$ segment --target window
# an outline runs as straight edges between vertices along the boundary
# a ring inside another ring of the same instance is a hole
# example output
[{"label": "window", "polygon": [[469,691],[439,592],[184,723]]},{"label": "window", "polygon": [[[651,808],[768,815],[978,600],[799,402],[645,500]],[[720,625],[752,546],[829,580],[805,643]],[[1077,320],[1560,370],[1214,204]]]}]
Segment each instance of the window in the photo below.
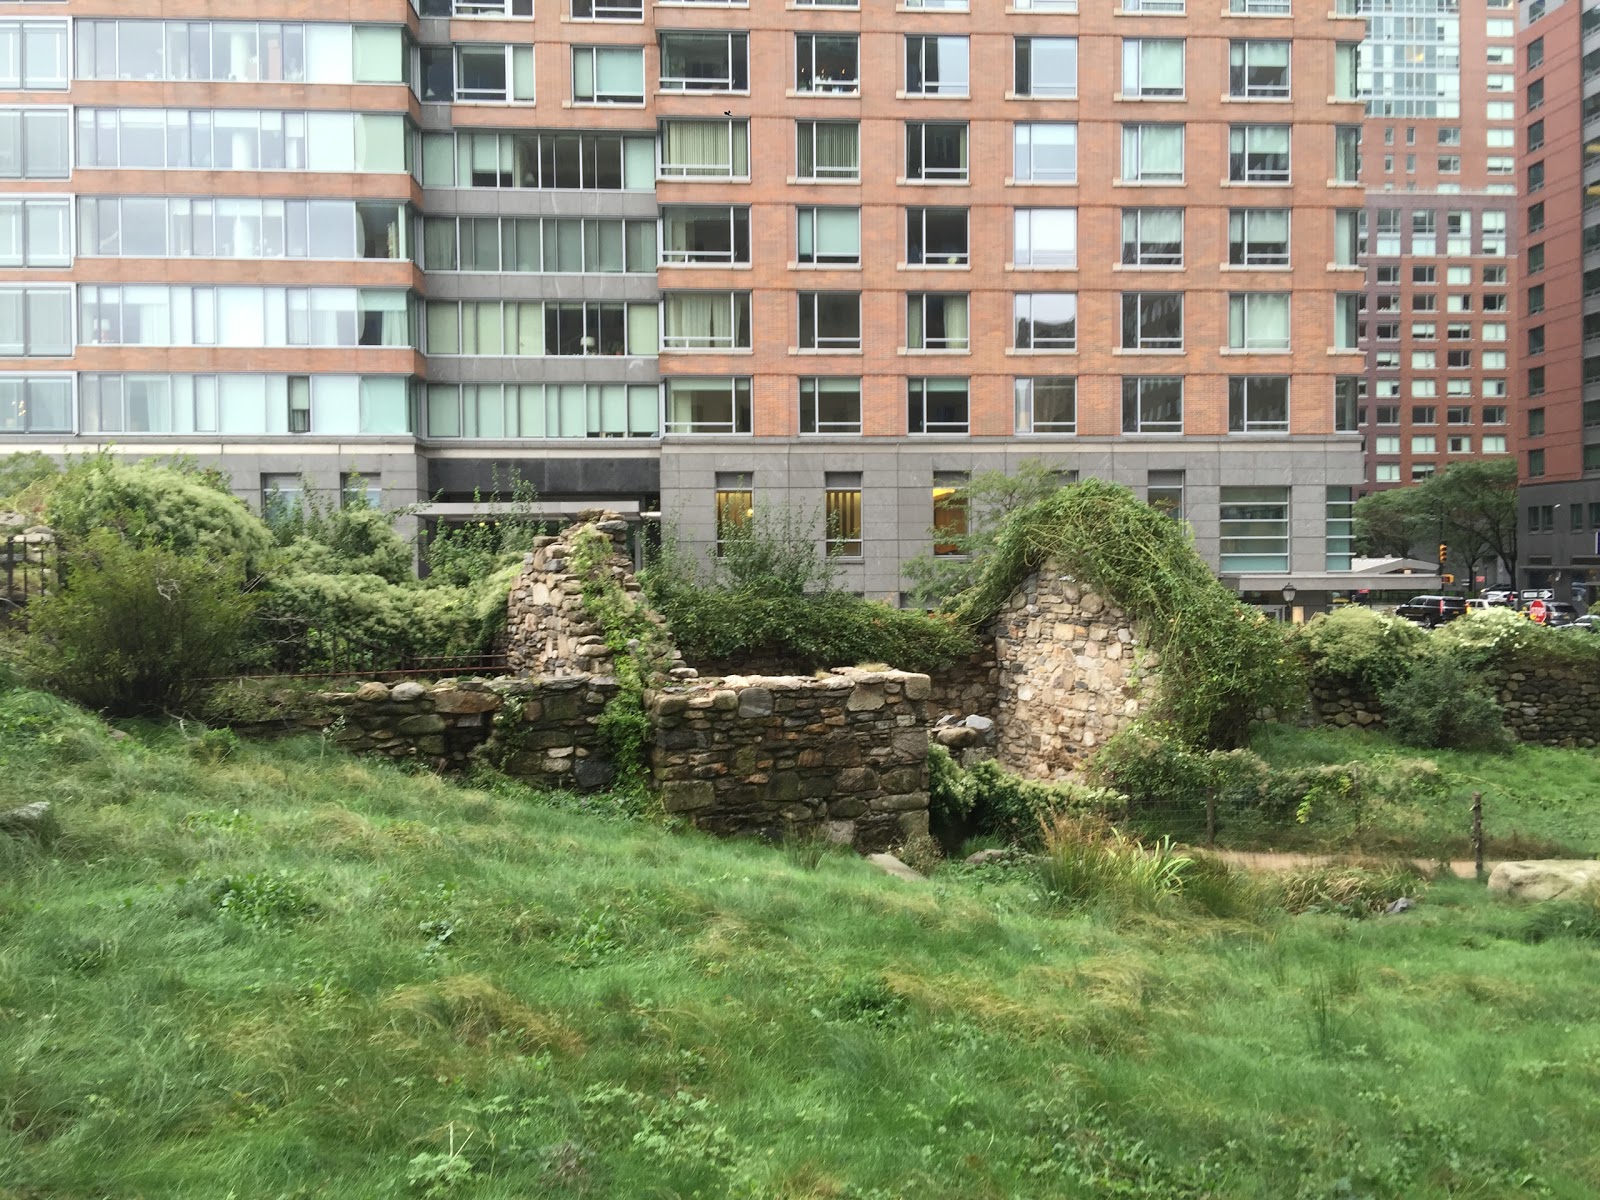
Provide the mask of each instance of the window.
[{"label": "window", "polygon": [[1545,449],[1531,449],[1527,453],[1527,476],[1531,478],[1538,478],[1545,475]]},{"label": "window", "polygon": [[926,96],[943,95],[966,96],[969,90],[969,38],[962,36],[907,35],[905,39],[906,59],[905,92],[910,96]]},{"label": "window", "polygon": [[741,120],[714,120],[668,119],[660,122],[660,175],[671,178],[718,177],[723,178],[749,178],[748,124]]},{"label": "window", "polygon": [[1230,0],[1229,11],[1235,14],[1259,16],[1286,16],[1291,14],[1290,0]]},{"label": "window", "polygon": [[933,549],[935,555],[952,555],[961,553],[960,543],[952,540],[940,541],[940,537],[951,539],[963,537],[968,531],[968,501],[965,490],[970,480],[966,472],[936,472],[933,476],[932,500],[933,524],[935,543]]},{"label": "window", "polygon": [[66,21],[0,21],[0,90],[66,90],[68,86],[68,27]]},{"label": "window", "polygon": [[799,429],[801,434],[828,435],[860,435],[862,428],[861,384],[859,378],[810,377],[799,380]]},{"label": "window", "polygon": [[1413,405],[1411,412],[1411,420],[1414,425],[1429,426],[1437,424],[1437,408],[1432,405]]},{"label": "window", "polygon": [[1530,82],[1527,86],[1526,93],[1526,111],[1531,113],[1542,107],[1544,102],[1544,80],[1541,78]]},{"label": "window", "polygon": [[1541,366],[1528,369],[1528,382],[1527,393],[1530,397],[1543,395],[1546,387],[1545,368]]},{"label": "window", "polygon": [[1355,100],[1360,97],[1361,86],[1360,63],[1360,43],[1342,43],[1335,44],[1334,73],[1334,98],[1343,101]]},{"label": "window", "polygon": [[421,99],[425,102],[490,102],[494,103],[531,102],[535,99],[533,46],[483,45],[458,45],[451,47],[424,47],[421,52]]},{"label": "window", "polygon": [[1152,470],[1147,473],[1146,502],[1150,507],[1175,520],[1183,520],[1185,515],[1184,500],[1186,473],[1182,470]]},{"label": "window", "polygon": [[1121,347],[1126,350],[1181,350],[1183,346],[1183,294],[1176,292],[1124,292],[1122,296],[1122,322]]},{"label": "window", "polygon": [[1515,145],[1515,131],[1508,128],[1492,128],[1485,131],[1486,146],[1495,149],[1513,149]]},{"label": "window", "polygon": [[1410,297],[1410,310],[1414,313],[1433,313],[1437,311],[1437,295],[1433,293],[1414,293]]},{"label": "window", "polygon": [[1136,12],[1151,13],[1182,14],[1186,9],[1185,0],[1122,0],[1122,11],[1130,13]]},{"label": "window", "polygon": [[1452,406],[1447,408],[1446,418],[1447,424],[1455,426],[1468,425],[1473,424],[1472,411],[1469,406]]},{"label": "window", "polygon": [[1374,482],[1381,483],[1400,482],[1400,469],[1398,464],[1380,464],[1374,466]]},{"label": "window", "polygon": [[[431,217],[423,222],[422,263],[425,270],[494,273],[654,273],[657,267],[656,228],[652,222],[570,218]],[[397,208],[389,205],[395,224],[369,229],[363,239],[364,257],[406,257],[394,250],[404,226]],[[316,211],[322,202],[312,202],[310,218],[313,234],[327,222]],[[334,257],[356,257],[353,249]],[[342,248],[334,244],[315,256]],[[265,206],[273,201],[252,201]]]},{"label": "window", "polygon": [[797,180],[814,182],[824,180],[858,181],[860,177],[859,126],[855,121],[796,121],[797,147]]},{"label": "window", "polygon": [[803,207],[797,210],[797,262],[806,265],[855,265],[860,263],[860,210],[855,208]]},{"label": "window", "polygon": [[1351,569],[1354,549],[1354,515],[1355,497],[1353,488],[1329,486],[1325,491],[1325,569],[1332,571],[1347,571]]},{"label": "window", "polygon": [[[613,20],[636,21],[642,19],[643,0],[571,0],[571,15],[574,20]],[[532,0],[513,0],[513,4],[526,9],[518,15],[532,16]],[[484,0],[470,0],[476,6],[481,5]]]},{"label": "window", "polygon": [[1486,105],[1486,116],[1489,121],[1513,121],[1516,115],[1514,102],[1502,101],[1489,101]]},{"label": "window", "polygon": [[1123,55],[1121,94],[1122,99],[1181,99],[1185,93],[1185,43],[1183,39],[1159,38],[1125,38],[1122,43]]},{"label": "window", "polygon": [[1545,249],[1543,243],[1538,243],[1528,247],[1525,256],[1525,262],[1527,273],[1531,275],[1542,272],[1545,265]]},{"label": "window", "polygon": [[1046,183],[1075,183],[1077,179],[1077,125],[1069,123],[1016,123],[1013,128],[1014,145],[1013,168],[1015,182]]},{"label": "window", "polygon": [[1282,125],[1233,126],[1230,132],[1229,180],[1237,182],[1282,184],[1289,182],[1289,126]]},{"label": "window", "polygon": [[1024,11],[1045,11],[1078,12],[1078,0],[1013,0],[1012,7]]},{"label": "window", "polygon": [[70,357],[73,352],[72,290],[67,287],[40,287],[32,288],[4,287],[0,290],[0,357]]},{"label": "window", "polygon": [[1483,255],[1503,256],[1506,252],[1507,213],[1499,210],[1484,210],[1481,219],[1482,223],[1481,238]]},{"label": "window", "polygon": [[912,121],[906,123],[906,176],[908,180],[927,182],[965,182],[968,177],[968,129],[966,123],[940,123]]},{"label": "window", "polygon": [[1074,38],[1042,37],[1017,37],[1014,41],[1014,94],[1019,97],[1076,97],[1078,90],[1078,40]]},{"label": "window", "polygon": [[1124,124],[1122,128],[1122,149],[1121,182],[1182,183],[1184,179],[1184,126],[1180,124]]},{"label": "window", "polygon": [[1481,337],[1484,342],[1503,342],[1507,340],[1507,324],[1503,322],[1485,322],[1481,327]]},{"label": "window", "polygon": [[796,38],[796,91],[803,94],[854,94],[859,92],[859,38],[852,34],[827,34],[797,33]]},{"label": "window", "polygon": [[1527,177],[1526,190],[1530,193],[1542,190],[1545,182],[1545,163],[1541,161],[1530,164],[1527,169]]},{"label": "window", "polygon": [[[1541,149],[1545,143],[1545,121],[1541,119],[1531,123],[1527,130],[1527,151],[1531,152]],[[1490,130],[1491,134],[1500,131]]]},{"label": "window", "polygon": [[1077,297],[1075,293],[1019,293],[1014,296],[1014,348],[1021,350],[1071,350],[1076,348]]},{"label": "window", "polygon": [[1229,378],[1229,433],[1289,432],[1288,412],[1289,379],[1285,376],[1246,376]]},{"label": "window", "polygon": [[1290,94],[1290,43],[1286,41],[1235,41],[1230,42],[1229,95],[1236,98],[1261,99],[1287,99]]},{"label": "window", "polygon": [[1334,379],[1334,427],[1337,432],[1348,432],[1357,430],[1362,422],[1359,404],[1362,394],[1364,381],[1359,377],[1349,376],[1339,376]]},{"label": "window", "polygon": [[1487,37],[1511,39],[1515,37],[1515,21],[1508,19],[1490,19],[1485,22]]},{"label": "window", "polygon": [[846,557],[860,557],[863,553],[862,526],[862,478],[859,472],[825,472],[824,510],[827,554]]},{"label": "window", "polygon": [[437,355],[536,356],[637,355],[657,353],[654,305],[604,302],[427,301],[425,325],[427,353]]},{"label": "window", "polygon": [[910,207],[906,209],[907,241],[906,262],[911,265],[964,266],[968,261],[968,211],[963,208]]},{"label": "window", "polygon": [[742,472],[717,472],[715,476],[714,512],[716,541],[715,552],[719,557],[725,553],[729,541],[737,537],[748,528],[754,516],[753,474]]},{"label": "window", "polygon": [[73,253],[70,237],[71,222],[70,199],[0,197],[0,267],[58,267],[71,265]]},{"label": "window", "polygon": [[1437,157],[1436,169],[1439,174],[1459,174],[1461,170],[1461,158],[1456,155],[1442,155]]},{"label": "window", "polygon": [[1283,571],[1289,568],[1289,489],[1285,487],[1236,487],[1220,488],[1220,564],[1222,571]]},{"label": "window", "polygon": [[1506,408],[1502,406],[1486,406],[1483,411],[1483,424],[1488,425],[1504,425],[1506,421]]},{"label": "window", "polygon": [[1286,350],[1289,345],[1290,306],[1288,293],[1232,293],[1229,303],[1229,348],[1257,351]]},{"label": "window", "polygon": [[[261,493],[261,514],[263,519],[270,524],[289,519],[299,512],[304,498],[304,485],[300,475],[281,473],[264,473],[260,475]],[[305,377],[297,377],[303,381]]]},{"label": "window", "polygon": [[1401,440],[1399,436],[1381,436],[1376,438],[1374,443],[1375,453],[1383,455],[1399,455],[1401,451]]},{"label": "window", "polygon": [[1412,454],[1434,454],[1438,452],[1437,443],[1437,435],[1413,435],[1410,442]]},{"label": "window", "polygon": [[70,145],[68,109],[40,108],[0,109],[0,179],[65,179],[71,174],[67,149]]},{"label": "window", "polygon": [[1122,428],[1124,433],[1182,433],[1183,381],[1181,377],[1122,377]]},{"label": "window", "polygon": [[968,397],[968,381],[963,378],[918,378],[908,379],[908,432],[912,434],[966,434],[969,428]]},{"label": "window", "polygon": [[1014,215],[1014,265],[1018,267],[1075,267],[1077,263],[1076,235],[1077,231],[1076,209],[1042,209],[1016,209]]},{"label": "window", "polygon": [[1412,213],[1411,230],[1411,253],[1415,255],[1434,255],[1437,251],[1437,224],[1436,213],[1431,210],[1419,210]]},{"label": "window", "polygon": [[1447,360],[1448,369],[1455,370],[1472,369],[1472,350],[1449,350]]},{"label": "window", "polygon": [[644,99],[644,63],[642,47],[596,47],[574,46],[572,52],[572,94],[574,102],[599,105],[642,104]]},{"label": "window", "polygon": [[1183,208],[1124,208],[1122,212],[1122,264],[1132,266],[1181,267],[1183,263]]},{"label": "window", "polygon": [[717,292],[669,291],[662,294],[662,348],[668,350],[712,350],[725,351],[751,348],[750,313],[750,292]]},{"label": "window", "polygon": [[967,294],[947,293],[908,293],[907,298],[907,348],[915,350],[967,351],[969,346],[968,299]]},{"label": "window", "polygon": [[1543,437],[1546,431],[1545,410],[1543,407],[1527,410],[1527,431],[1529,437]]},{"label": "window", "polygon": [[[73,432],[72,409],[73,381],[69,374],[36,376],[0,374],[0,432],[11,433]],[[94,376],[83,376],[87,381]]]},{"label": "window", "polygon": [[[80,430],[85,433],[268,434],[289,432],[291,377],[283,375],[139,374],[84,374],[79,379]],[[317,433],[413,433],[406,376],[320,375],[296,377],[295,412],[306,413],[303,385],[310,382],[310,431]],[[648,408],[653,428],[657,389],[647,386]]]},{"label": "window", "polygon": [[660,33],[660,89],[664,91],[747,92],[749,88],[747,34],[673,31]]},{"label": "window", "polygon": [[1015,433],[1020,434],[1074,434],[1076,430],[1076,378],[1069,376],[1017,378],[1014,383],[1015,409]]},{"label": "window", "polygon": [[[422,137],[422,182],[425,187],[592,189],[599,190],[653,190],[656,176],[655,139],[648,136],[565,132],[463,133],[425,133]],[[389,170],[404,170],[403,148],[408,144],[403,124],[395,128],[396,153],[402,155],[398,164],[381,168]],[[372,141],[374,135],[359,122],[357,144]]]},{"label": "window", "polygon": [[1531,356],[1543,355],[1545,348],[1545,330],[1542,325],[1529,328],[1527,332],[1527,353]]},{"label": "window", "polygon": [[664,206],[661,210],[661,258],[663,263],[688,264],[749,264],[750,259],[749,207],[733,206]]},{"label": "window", "polygon": [[1544,39],[1540,37],[1533,40],[1527,44],[1525,52],[1526,56],[1526,68],[1531,71],[1541,65],[1544,60]]},{"label": "window", "polygon": [[1229,262],[1234,265],[1251,266],[1288,266],[1290,261],[1289,250],[1290,214],[1288,209],[1234,209],[1229,214]]},{"label": "window", "polygon": [[1361,297],[1359,293],[1340,293],[1335,296],[1335,314],[1334,349],[1357,349],[1359,345]]},{"label": "window", "polygon": [[1376,408],[1376,424],[1383,426],[1397,426],[1400,422],[1400,407],[1384,405]]},{"label": "window", "polygon": [[751,430],[751,396],[750,381],[747,377],[719,378],[676,377],[665,380],[665,399],[666,433],[674,434],[749,434]]},{"label": "window", "polygon": [[859,293],[851,292],[799,292],[798,297],[799,316],[798,343],[799,349],[834,351],[857,350],[861,349],[861,314]]},{"label": "window", "polygon": [[1358,183],[1360,174],[1360,144],[1361,130],[1359,126],[1337,126],[1335,130],[1335,148],[1334,181],[1344,183]]}]

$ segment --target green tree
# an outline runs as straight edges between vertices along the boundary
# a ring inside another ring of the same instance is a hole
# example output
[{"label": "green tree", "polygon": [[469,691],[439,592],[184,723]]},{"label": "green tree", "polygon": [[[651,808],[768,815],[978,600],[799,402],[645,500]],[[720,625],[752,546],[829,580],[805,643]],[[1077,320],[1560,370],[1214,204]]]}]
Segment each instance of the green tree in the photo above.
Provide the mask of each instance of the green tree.
[{"label": "green tree", "polygon": [[1457,463],[1415,486],[1376,493],[1362,498],[1355,506],[1357,545],[1363,554],[1434,558],[1434,548],[1441,543],[1449,546],[1449,558],[1471,586],[1479,570],[1498,560],[1508,578],[1513,573],[1517,552],[1517,485],[1515,461],[1507,458]]}]

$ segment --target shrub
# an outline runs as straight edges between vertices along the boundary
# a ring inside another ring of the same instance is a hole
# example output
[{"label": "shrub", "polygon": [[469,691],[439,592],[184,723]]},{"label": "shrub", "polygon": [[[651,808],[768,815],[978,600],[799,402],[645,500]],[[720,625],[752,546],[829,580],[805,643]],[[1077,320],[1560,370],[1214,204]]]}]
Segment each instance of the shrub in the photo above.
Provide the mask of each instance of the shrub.
[{"label": "shrub", "polygon": [[1426,646],[1428,635],[1411,622],[1356,605],[1347,605],[1333,612],[1316,616],[1297,631],[1293,642],[1307,664],[1312,682],[1333,686],[1352,686],[1372,696],[1403,678]]},{"label": "shrub", "polygon": [[1125,487],[1089,478],[1012,513],[999,528],[992,555],[979,583],[958,598],[953,612],[964,624],[976,629],[995,615],[1024,577],[1047,562],[1106,597],[1140,623],[1142,641],[1160,654],[1158,685],[1149,710],[1150,716],[1167,724],[1184,744],[1206,747],[1234,747],[1247,739],[1250,723],[1264,709],[1286,711],[1303,703],[1303,675],[1279,628],[1222,586],[1190,544],[1187,527],[1150,507]]},{"label": "shrub", "polygon": [[110,532],[93,533],[67,549],[70,586],[30,603],[23,655],[27,671],[43,686],[90,708],[128,714],[183,710],[198,696],[204,680],[228,670],[236,660],[253,610],[253,599],[241,594],[244,570],[238,558],[126,543]]},{"label": "shrub", "polygon": [[[31,494],[38,485],[54,478],[59,473],[56,463],[41,452],[30,452],[19,452],[0,458],[0,506],[9,507],[25,493]],[[30,510],[28,505],[19,505],[25,514]]]},{"label": "shrub", "polygon": [[428,569],[427,582],[433,586],[469,588],[486,576],[501,570],[509,563],[520,563],[521,556],[533,548],[534,539],[546,531],[544,524],[537,516],[537,497],[534,488],[514,471],[506,479],[494,472],[489,493],[474,492],[474,503],[479,511],[477,516],[462,523],[440,523],[422,538],[421,556]]},{"label": "shrub", "polygon": [[292,573],[374,575],[396,584],[413,579],[413,556],[411,548],[394,532],[394,514],[371,506],[363,496],[350,496],[342,507],[330,507],[318,499],[313,489],[306,487],[299,504],[272,519],[269,526],[283,548],[279,558],[281,572]]},{"label": "shrub", "polygon": [[1059,817],[1071,814],[1105,816],[1120,812],[1125,799],[1114,790],[1064,782],[1049,783],[1025,779],[1007,771],[992,760],[982,760],[967,768],[961,767],[945,747],[935,744],[929,746],[930,816],[938,829],[965,828],[1020,844],[1038,844],[1044,829]]},{"label": "shrub", "polygon": [[45,519],[69,546],[97,531],[110,531],[134,547],[163,547],[181,555],[191,553],[239,563],[248,575],[264,567],[274,543],[268,527],[216,477],[196,470],[145,462],[127,465],[103,454],[73,463],[50,490],[45,502]]},{"label": "shrub", "polygon": [[1382,911],[1401,897],[1418,897],[1425,889],[1425,883],[1415,871],[1401,868],[1366,868],[1354,866],[1331,866],[1286,873],[1276,877],[1271,886],[1278,904],[1289,913],[1327,912],[1356,917]]},{"label": "shrub", "polygon": [[1417,747],[1510,750],[1511,736],[1503,725],[1501,707],[1480,679],[1451,658],[1437,652],[1421,660],[1408,675],[1380,694],[1389,732],[1401,743]]}]

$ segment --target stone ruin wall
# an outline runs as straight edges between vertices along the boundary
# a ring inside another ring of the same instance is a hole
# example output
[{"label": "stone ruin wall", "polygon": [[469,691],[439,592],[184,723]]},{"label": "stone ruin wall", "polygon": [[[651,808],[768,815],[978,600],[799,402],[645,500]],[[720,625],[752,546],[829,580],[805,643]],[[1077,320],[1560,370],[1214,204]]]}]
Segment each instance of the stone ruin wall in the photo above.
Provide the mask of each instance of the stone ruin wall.
[{"label": "stone ruin wall", "polygon": [[[1567,747],[1591,748],[1600,745],[1600,679],[1575,668],[1520,667],[1510,663],[1487,671],[1485,680],[1502,706],[1504,722],[1519,742]],[[1311,712],[1313,719],[1326,725],[1378,727],[1385,723],[1381,701],[1358,687],[1319,686],[1312,689]]]},{"label": "stone ruin wall", "polygon": [[929,676],[920,674],[845,668],[820,677],[732,677],[692,682],[650,693],[646,704],[656,736],[650,759],[664,808],[715,834],[756,833],[770,837],[809,831],[864,852],[883,850],[928,831],[927,765]]},{"label": "stone ruin wall", "polygon": [[1058,780],[1068,777],[1093,751],[1138,716],[1159,660],[1155,652],[1140,646],[1133,619],[1098,594],[1067,577],[1048,562],[1019,586],[992,624],[996,670],[993,707],[995,757],[1007,769],[1031,778]]}]

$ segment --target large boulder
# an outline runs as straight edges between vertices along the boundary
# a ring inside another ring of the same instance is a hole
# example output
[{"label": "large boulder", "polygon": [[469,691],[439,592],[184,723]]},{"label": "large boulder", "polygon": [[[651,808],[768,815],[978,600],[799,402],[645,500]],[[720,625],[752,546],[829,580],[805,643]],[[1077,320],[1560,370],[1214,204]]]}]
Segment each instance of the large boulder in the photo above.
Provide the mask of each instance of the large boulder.
[{"label": "large boulder", "polygon": [[1489,890],[1527,901],[1542,901],[1573,897],[1589,888],[1600,887],[1600,861],[1586,860],[1535,860],[1499,863],[1493,870],[1488,881]]}]

